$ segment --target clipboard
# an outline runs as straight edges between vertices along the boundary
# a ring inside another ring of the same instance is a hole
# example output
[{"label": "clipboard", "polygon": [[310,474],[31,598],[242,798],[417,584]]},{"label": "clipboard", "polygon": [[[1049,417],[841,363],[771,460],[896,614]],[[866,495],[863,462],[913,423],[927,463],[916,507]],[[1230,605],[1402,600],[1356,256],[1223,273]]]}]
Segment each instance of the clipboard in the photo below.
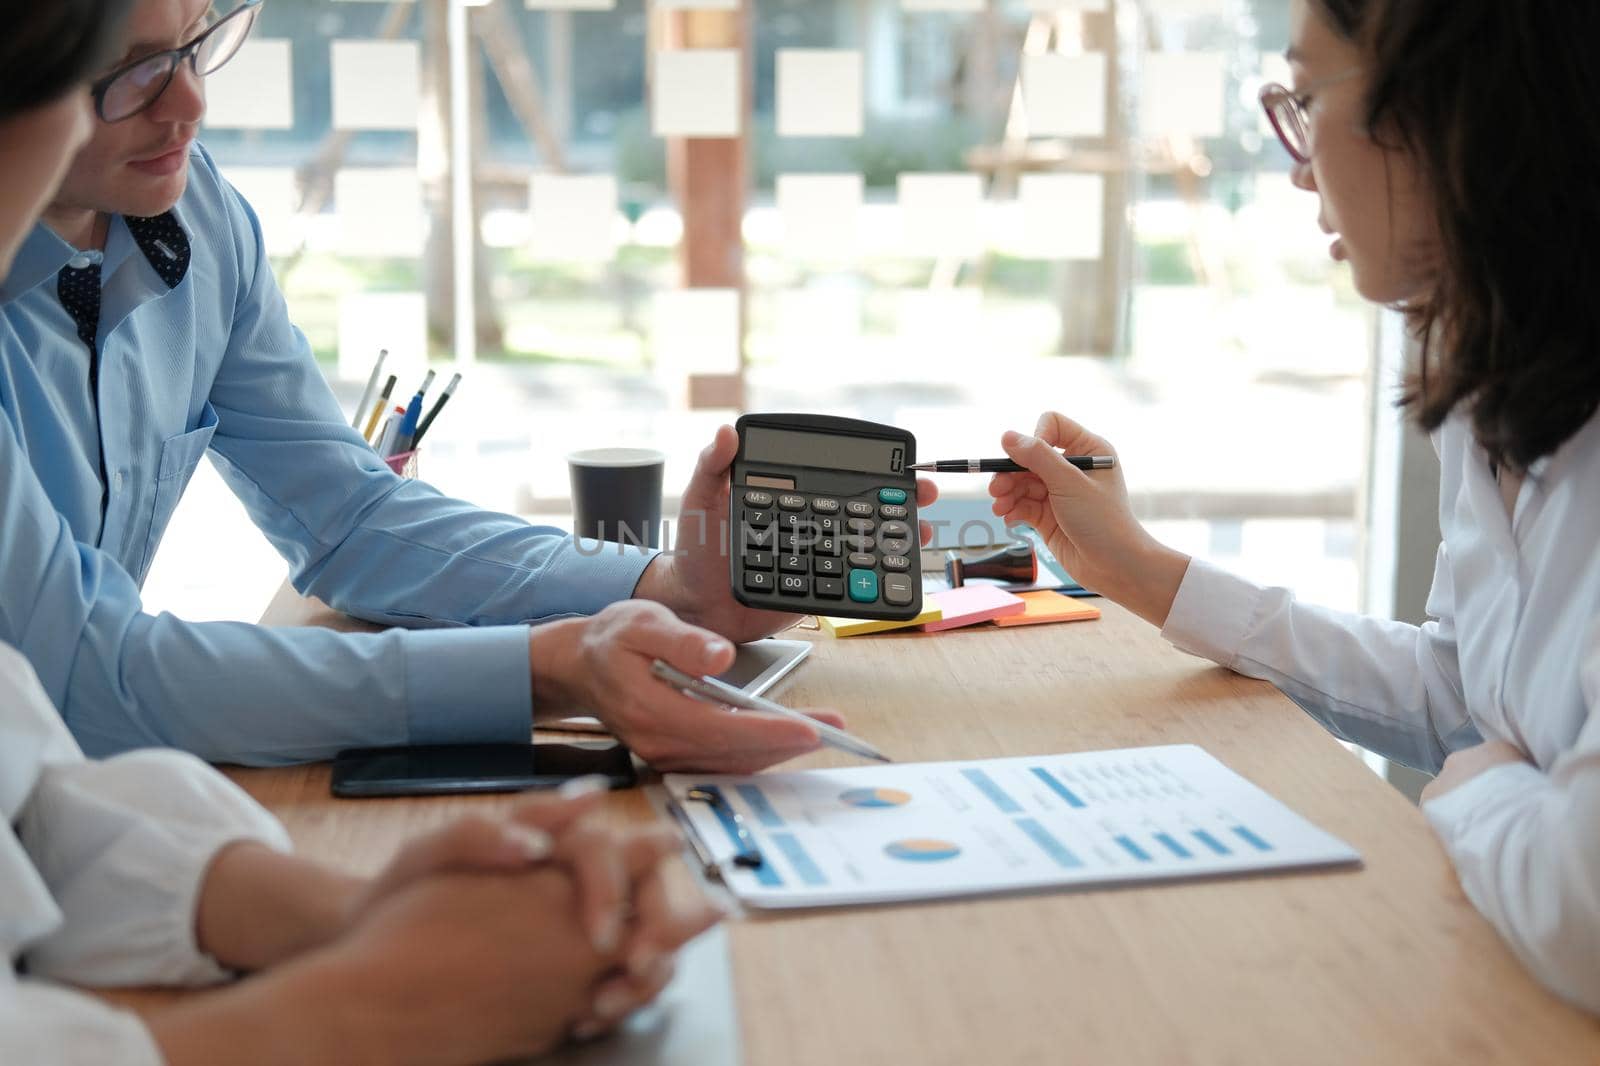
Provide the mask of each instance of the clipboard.
[{"label": "clipboard", "polygon": [[740,776],[669,774],[663,778],[668,804],[708,878],[721,882],[740,903],[759,910],[859,905],[1202,878],[1358,864],[1359,854],[1192,744],[1002,759],[861,767]]}]

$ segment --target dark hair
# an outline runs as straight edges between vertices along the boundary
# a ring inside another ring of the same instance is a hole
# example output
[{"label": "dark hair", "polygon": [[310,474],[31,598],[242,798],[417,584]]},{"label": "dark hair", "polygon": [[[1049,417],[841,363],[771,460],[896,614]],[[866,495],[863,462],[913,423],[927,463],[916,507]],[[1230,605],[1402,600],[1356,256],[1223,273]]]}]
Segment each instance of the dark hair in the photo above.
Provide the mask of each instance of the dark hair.
[{"label": "dark hair", "polygon": [[0,120],[48,103],[75,88],[117,58],[123,23],[131,0],[0,0]]},{"label": "dark hair", "polygon": [[1366,125],[1382,143],[1394,138],[1413,155],[1432,196],[1441,242],[1439,273],[1433,294],[1405,312],[1423,342],[1423,359],[1399,401],[1425,429],[1432,430],[1465,403],[1476,439],[1492,460],[1521,471],[1565,442],[1600,409],[1600,178],[1593,161],[1600,157],[1600,74],[1589,53],[1600,38],[1600,4],[1587,0],[1315,0],[1333,31],[1363,47],[1373,59]]}]

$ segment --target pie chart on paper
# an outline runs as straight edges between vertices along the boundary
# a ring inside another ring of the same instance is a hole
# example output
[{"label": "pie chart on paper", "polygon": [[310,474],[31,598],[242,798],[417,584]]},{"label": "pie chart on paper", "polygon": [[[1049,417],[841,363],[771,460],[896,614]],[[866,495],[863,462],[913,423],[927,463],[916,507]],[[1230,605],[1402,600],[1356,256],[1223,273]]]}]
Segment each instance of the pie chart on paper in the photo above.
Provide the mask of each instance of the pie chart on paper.
[{"label": "pie chart on paper", "polygon": [[891,857],[902,861],[923,863],[945,861],[959,856],[961,852],[960,847],[948,841],[930,838],[912,838],[892,842],[883,849]]},{"label": "pie chart on paper", "polygon": [[847,790],[840,795],[841,801],[850,806],[861,808],[884,808],[904,806],[912,799],[911,794],[900,789],[863,787]]}]

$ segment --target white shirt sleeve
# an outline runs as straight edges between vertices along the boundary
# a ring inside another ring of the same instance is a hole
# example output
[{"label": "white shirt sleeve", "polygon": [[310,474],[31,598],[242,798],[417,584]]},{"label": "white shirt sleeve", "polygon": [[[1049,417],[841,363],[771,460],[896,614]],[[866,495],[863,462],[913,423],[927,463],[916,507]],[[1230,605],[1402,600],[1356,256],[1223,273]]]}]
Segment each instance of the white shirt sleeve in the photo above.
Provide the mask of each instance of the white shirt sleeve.
[{"label": "white shirt sleeve", "polygon": [[289,844],[281,826],[242,792],[195,758],[173,752],[136,752],[104,762],[86,762],[21,653],[0,643],[0,904],[0,941],[10,964],[0,977],[0,1063],[63,1064],[160,1062],[160,1056],[139,1018],[53,984],[51,980],[90,985],[199,983],[224,978],[226,973],[198,948],[195,925],[197,898],[210,863],[220,849],[233,841],[256,840],[281,849]]},{"label": "white shirt sleeve", "polygon": [[0,975],[0,1062],[33,1066],[159,1066],[164,1060],[147,1029],[135,1014],[110,1007],[89,996],[35,980],[17,981],[13,974]]},{"label": "white shirt sleeve", "polygon": [[1337,611],[1296,601],[1286,588],[1263,588],[1198,559],[1190,561],[1162,634],[1182,650],[1211,659],[1242,674],[1270,681],[1338,736],[1408,765],[1434,773],[1449,752],[1481,740],[1468,714],[1461,686],[1453,621],[1453,594],[1444,546],[1440,548],[1427,610],[1432,620],[1422,626]]},{"label": "white shirt sleeve", "polygon": [[198,894],[211,860],[224,845],[250,839],[287,851],[289,842],[280,825],[244,793],[194,756],[171,751],[138,751],[103,761],[82,761],[46,768],[17,823],[17,833],[63,915],[61,926],[29,947],[25,956],[30,973],[89,985],[194,984],[222,981],[228,974],[200,950],[194,933]]},{"label": "white shirt sleeve", "polygon": [[1491,921],[1528,968],[1554,992],[1590,1011],[1600,1013],[1600,713],[1600,626],[1593,627],[1583,667],[1583,689],[1590,715],[1574,747],[1559,756],[1547,773],[1525,763],[1506,764],[1484,772],[1424,805],[1423,811],[1442,840],[1471,902]]}]

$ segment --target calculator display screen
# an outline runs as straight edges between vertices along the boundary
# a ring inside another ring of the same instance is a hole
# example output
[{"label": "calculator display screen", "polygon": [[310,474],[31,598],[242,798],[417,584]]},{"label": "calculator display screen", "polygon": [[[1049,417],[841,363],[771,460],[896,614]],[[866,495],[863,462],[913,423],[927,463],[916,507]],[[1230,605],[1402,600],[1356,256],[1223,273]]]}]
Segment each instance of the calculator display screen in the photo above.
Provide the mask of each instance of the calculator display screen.
[{"label": "calculator display screen", "polygon": [[744,433],[745,462],[817,467],[862,472],[899,475],[905,472],[904,443],[898,440],[837,435],[747,426]]}]

